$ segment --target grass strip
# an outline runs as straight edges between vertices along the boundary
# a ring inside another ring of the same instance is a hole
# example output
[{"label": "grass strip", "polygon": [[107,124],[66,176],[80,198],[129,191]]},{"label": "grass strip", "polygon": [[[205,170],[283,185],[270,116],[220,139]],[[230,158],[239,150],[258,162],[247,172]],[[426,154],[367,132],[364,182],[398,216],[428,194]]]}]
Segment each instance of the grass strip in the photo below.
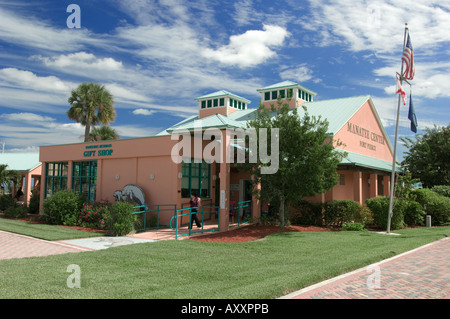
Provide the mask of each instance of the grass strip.
[{"label": "grass strip", "polygon": [[[36,298],[127,299],[147,298],[152,299],[164,298],[171,299],[240,299],[253,298],[258,299],[275,298],[318,282],[396,255],[450,235],[450,227],[434,227],[397,230],[402,236],[389,236],[366,232],[295,232],[274,234],[262,240],[244,243],[215,243],[184,240],[173,240],[116,247],[104,250],[40,257],[6,260],[0,260],[0,298]],[[81,288],[68,288],[67,280],[71,273],[67,272],[67,267],[73,264],[80,266]]]}]

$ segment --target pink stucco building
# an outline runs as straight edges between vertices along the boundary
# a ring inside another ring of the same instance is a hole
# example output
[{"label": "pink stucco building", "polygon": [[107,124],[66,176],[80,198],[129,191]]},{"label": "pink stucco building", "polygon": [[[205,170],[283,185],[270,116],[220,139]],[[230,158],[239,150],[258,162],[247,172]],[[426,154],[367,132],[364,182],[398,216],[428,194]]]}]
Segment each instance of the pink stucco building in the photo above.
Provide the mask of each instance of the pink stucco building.
[{"label": "pink stucco building", "polygon": [[[139,186],[145,194],[146,204],[172,204],[179,208],[185,206],[192,192],[198,193],[204,202],[219,206],[221,219],[220,230],[227,230],[229,225],[228,215],[230,202],[253,201],[252,212],[254,218],[261,214],[261,203],[251,196],[249,188],[251,176],[238,171],[233,164],[226,161],[218,162],[213,155],[222,150],[224,155],[229,148],[238,148],[233,137],[226,134],[227,130],[246,128],[246,121],[257,108],[247,108],[251,101],[226,91],[219,91],[197,98],[198,114],[182,121],[154,136],[130,139],[48,146],[41,146],[39,159],[42,163],[42,181],[41,202],[59,189],[70,189],[84,193],[93,201],[107,200],[113,202],[113,193],[130,184]],[[310,200],[325,201],[336,199],[350,199],[363,203],[367,198],[379,195],[388,195],[393,154],[391,145],[370,96],[359,96],[332,100],[314,101],[316,93],[294,82],[286,81],[256,90],[261,94],[261,103],[269,107],[276,102],[277,98],[288,99],[292,109],[302,105],[306,106],[310,115],[326,118],[329,123],[329,134],[344,143],[337,148],[347,151],[348,155],[338,167],[339,183],[327,193],[318,195]],[[181,133],[192,138],[184,144],[183,155],[176,150],[184,139]],[[215,136],[204,139],[204,130],[212,130]]]}]

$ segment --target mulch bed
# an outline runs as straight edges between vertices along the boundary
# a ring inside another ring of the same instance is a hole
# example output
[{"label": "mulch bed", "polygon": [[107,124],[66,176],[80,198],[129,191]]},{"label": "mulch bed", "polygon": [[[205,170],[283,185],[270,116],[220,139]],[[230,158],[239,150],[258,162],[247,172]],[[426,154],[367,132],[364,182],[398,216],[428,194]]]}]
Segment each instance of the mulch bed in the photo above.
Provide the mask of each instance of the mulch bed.
[{"label": "mulch bed", "polygon": [[279,228],[279,226],[267,226],[261,225],[255,224],[257,225],[251,225],[234,229],[229,231],[212,234],[204,235],[195,237],[191,237],[190,240],[210,242],[229,242],[227,243],[246,242],[251,241],[263,238],[271,234],[282,232],[308,232],[329,231],[333,231],[335,230],[323,227],[309,226],[296,226],[298,225],[287,226],[282,229]]}]

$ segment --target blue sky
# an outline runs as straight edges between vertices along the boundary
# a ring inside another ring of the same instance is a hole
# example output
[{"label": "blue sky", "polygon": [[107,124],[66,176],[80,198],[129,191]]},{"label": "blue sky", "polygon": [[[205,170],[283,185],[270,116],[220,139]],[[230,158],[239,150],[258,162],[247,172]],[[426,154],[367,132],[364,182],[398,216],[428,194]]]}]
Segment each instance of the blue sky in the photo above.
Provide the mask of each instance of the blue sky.
[{"label": "blue sky", "polygon": [[[395,93],[395,73],[400,72],[404,26],[408,22],[416,63],[416,71],[412,90],[420,134],[427,127],[450,125],[450,1],[417,0],[413,1],[380,0],[362,1],[345,0],[275,1],[244,0],[240,1],[116,0],[62,0],[22,1],[0,0],[0,140],[5,143],[5,152],[37,151],[39,146],[81,142],[84,129],[78,124],[68,119],[66,113],[69,108],[67,101],[71,90],[84,81],[94,81],[105,85],[116,98],[117,119],[111,124],[123,138],[151,136],[197,112],[196,97],[224,89],[253,101],[248,107],[257,107],[259,102],[258,88],[286,80],[294,81],[318,93],[314,100],[321,100],[370,94],[390,138],[393,143],[397,97]],[[67,19],[71,13],[65,11],[70,4],[77,4],[81,10],[81,28],[68,28]],[[407,105],[401,109],[399,136],[415,136],[410,130]],[[398,155],[400,159],[404,148],[400,147]],[[410,90],[405,84],[408,96]]]}]

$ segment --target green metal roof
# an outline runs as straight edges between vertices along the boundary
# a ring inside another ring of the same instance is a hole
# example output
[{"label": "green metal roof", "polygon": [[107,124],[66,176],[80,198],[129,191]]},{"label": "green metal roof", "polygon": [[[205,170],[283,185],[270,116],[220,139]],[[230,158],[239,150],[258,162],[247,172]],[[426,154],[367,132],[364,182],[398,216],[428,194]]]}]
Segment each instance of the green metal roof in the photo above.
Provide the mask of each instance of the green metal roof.
[{"label": "green metal roof", "polygon": [[[342,160],[340,164],[343,165],[357,166],[362,167],[390,172],[392,171],[392,162],[387,161],[364,155],[352,152],[345,151],[347,152],[347,156]],[[396,171],[399,172],[401,171],[397,165],[396,167]],[[344,150],[336,149],[341,152],[344,152]]]},{"label": "green metal roof", "polygon": [[[366,101],[370,99],[370,95],[363,95],[365,96],[360,96],[345,98],[327,100],[321,101],[307,102],[302,105],[307,108],[307,112],[312,116],[321,117],[328,120],[329,124],[329,133],[336,134],[346,123],[360,108]],[[304,113],[302,107],[298,107],[298,112],[301,117]]]},{"label": "green metal roof", "polygon": [[245,127],[245,122],[241,121],[237,121],[230,118],[226,116],[219,114],[216,114],[200,119],[197,117],[193,117],[178,124],[173,126],[170,128],[166,129],[166,132],[180,131],[193,130],[197,128],[205,129],[208,128],[241,128]]},{"label": "green metal roof", "polygon": [[285,88],[290,87],[300,87],[301,89],[306,91],[314,95],[317,95],[317,93],[300,85],[300,84],[290,81],[284,81],[279,83],[278,83],[268,86],[258,89],[257,88],[257,92],[259,92],[269,90]]},{"label": "green metal roof", "polygon": [[[371,99],[370,95],[359,96],[311,102],[306,102],[301,106],[305,106],[309,115],[322,118],[327,120],[329,124],[328,133],[332,135],[337,133],[368,100],[378,122],[381,123],[379,117]],[[255,108],[243,110],[238,110],[226,116],[217,114],[201,119],[197,116],[193,116],[177,124],[157,135],[167,135],[176,130],[194,130],[194,121],[200,120],[202,128],[209,128],[213,127],[224,128],[246,128],[247,121],[254,118],[254,114],[258,110]],[[349,153],[349,157],[341,164],[356,165],[376,168],[381,170],[390,171],[392,163],[353,153],[353,155]],[[381,127],[389,148],[392,150],[392,146],[388,137],[382,125]],[[304,112],[303,107],[297,107],[298,116],[303,116]],[[271,112],[274,117],[277,112]],[[287,81],[281,83],[295,83]]]},{"label": "green metal roof", "polygon": [[205,99],[216,98],[229,96],[242,101],[246,102],[247,104],[251,103],[251,101],[232,93],[225,90],[220,90],[222,91],[219,91],[202,96],[195,99],[197,101]]},{"label": "green metal roof", "polygon": [[27,171],[32,170],[42,164],[39,160],[39,152],[29,152],[17,153],[14,152],[10,153],[0,153],[0,164],[6,164],[8,170]]}]

